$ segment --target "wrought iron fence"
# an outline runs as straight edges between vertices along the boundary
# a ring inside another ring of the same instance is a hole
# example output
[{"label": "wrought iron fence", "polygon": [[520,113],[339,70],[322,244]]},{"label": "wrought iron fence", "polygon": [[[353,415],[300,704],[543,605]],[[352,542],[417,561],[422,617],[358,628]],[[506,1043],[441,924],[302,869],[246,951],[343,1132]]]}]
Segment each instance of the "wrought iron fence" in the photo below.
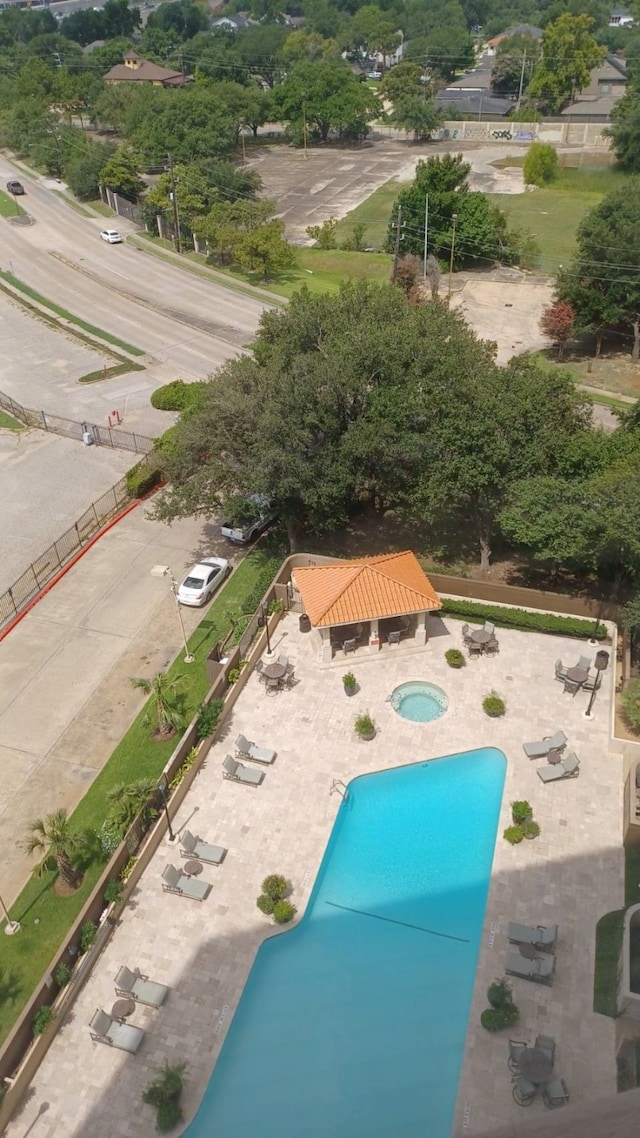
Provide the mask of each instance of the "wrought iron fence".
[{"label": "wrought iron fence", "polygon": [[93,423],[75,421],[41,410],[26,408],[9,396],[0,391],[0,407],[28,426],[37,428],[92,445],[108,446],[114,449],[122,449],[145,455],[151,453],[154,447],[154,439],[118,428],[104,427]]}]

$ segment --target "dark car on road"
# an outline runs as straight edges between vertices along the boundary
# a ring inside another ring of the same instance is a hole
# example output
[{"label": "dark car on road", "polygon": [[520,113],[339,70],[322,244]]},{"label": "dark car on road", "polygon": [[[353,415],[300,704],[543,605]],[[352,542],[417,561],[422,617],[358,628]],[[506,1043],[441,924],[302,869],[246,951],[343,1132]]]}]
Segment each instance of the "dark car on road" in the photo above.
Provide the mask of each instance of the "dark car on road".
[{"label": "dark car on road", "polygon": [[6,183],[6,187],[8,192],[12,194],[17,196],[24,195],[25,191],[23,186],[20,182],[15,180],[11,180]]}]

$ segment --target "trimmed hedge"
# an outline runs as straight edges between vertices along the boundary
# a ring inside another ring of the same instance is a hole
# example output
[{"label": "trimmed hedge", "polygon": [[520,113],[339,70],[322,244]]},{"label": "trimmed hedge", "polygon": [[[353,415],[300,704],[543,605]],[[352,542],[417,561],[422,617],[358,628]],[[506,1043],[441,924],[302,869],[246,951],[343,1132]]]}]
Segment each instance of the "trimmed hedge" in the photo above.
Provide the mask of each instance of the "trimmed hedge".
[{"label": "trimmed hedge", "polygon": [[207,385],[201,381],[186,384],[183,380],[175,380],[155,390],[151,396],[151,404],[156,409],[181,412],[195,404],[199,399],[203,390]]},{"label": "trimmed hedge", "polygon": [[[534,631],[576,638],[588,639],[593,637],[597,622],[575,617],[569,617],[543,612],[534,612],[497,606],[487,603],[445,598],[442,602],[442,613],[460,619],[479,621],[490,619],[498,626],[523,631]],[[604,640],[608,635],[606,627],[600,625],[597,634],[599,640]]]},{"label": "trimmed hedge", "polygon": [[145,495],[162,481],[164,476],[162,470],[158,467],[153,467],[144,462],[137,465],[127,472],[126,477],[127,490],[131,498],[139,498]]}]

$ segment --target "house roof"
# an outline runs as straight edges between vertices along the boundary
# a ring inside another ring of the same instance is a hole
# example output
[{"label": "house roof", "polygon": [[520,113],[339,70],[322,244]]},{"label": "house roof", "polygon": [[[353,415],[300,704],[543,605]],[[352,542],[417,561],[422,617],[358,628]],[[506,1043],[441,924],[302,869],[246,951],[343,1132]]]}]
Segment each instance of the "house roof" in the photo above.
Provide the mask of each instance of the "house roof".
[{"label": "house roof", "polygon": [[133,68],[126,65],[126,63],[117,64],[104,75],[104,81],[133,82],[144,82],[167,83],[181,85],[186,80],[182,72],[168,69],[140,57],[134,52],[129,52],[125,58],[137,62],[137,66]]},{"label": "house roof", "polygon": [[449,88],[437,92],[434,103],[445,112],[448,106],[454,106],[463,113],[469,113],[474,115],[489,116],[493,115],[502,117],[507,115],[514,106],[515,101],[488,94],[484,88],[462,90],[453,88]]},{"label": "house roof", "polygon": [[305,610],[313,627],[328,627],[360,621],[440,609],[440,599],[412,552],[407,551],[354,560],[294,569],[293,576],[301,595]]}]

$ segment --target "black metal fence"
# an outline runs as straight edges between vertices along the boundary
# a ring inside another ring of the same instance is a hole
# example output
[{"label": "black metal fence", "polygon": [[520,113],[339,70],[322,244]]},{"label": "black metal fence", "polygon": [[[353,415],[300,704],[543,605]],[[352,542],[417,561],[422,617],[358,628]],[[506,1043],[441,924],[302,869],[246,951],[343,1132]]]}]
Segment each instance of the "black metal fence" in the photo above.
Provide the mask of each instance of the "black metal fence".
[{"label": "black metal fence", "polygon": [[27,570],[5,592],[0,594],[0,631],[7,626],[52,579],[57,572],[85,545],[103,524],[116,514],[121,507],[132,499],[127,487],[127,481],[124,477],[108,491],[88,507],[77,521],[31,564]]},{"label": "black metal fence", "polygon": [[113,449],[121,449],[145,455],[150,454],[154,447],[154,439],[119,428],[104,427],[88,422],[78,422],[41,410],[26,408],[6,394],[0,392],[0,407],[27,426],[37,428],[91,445],[107,446]]}]

